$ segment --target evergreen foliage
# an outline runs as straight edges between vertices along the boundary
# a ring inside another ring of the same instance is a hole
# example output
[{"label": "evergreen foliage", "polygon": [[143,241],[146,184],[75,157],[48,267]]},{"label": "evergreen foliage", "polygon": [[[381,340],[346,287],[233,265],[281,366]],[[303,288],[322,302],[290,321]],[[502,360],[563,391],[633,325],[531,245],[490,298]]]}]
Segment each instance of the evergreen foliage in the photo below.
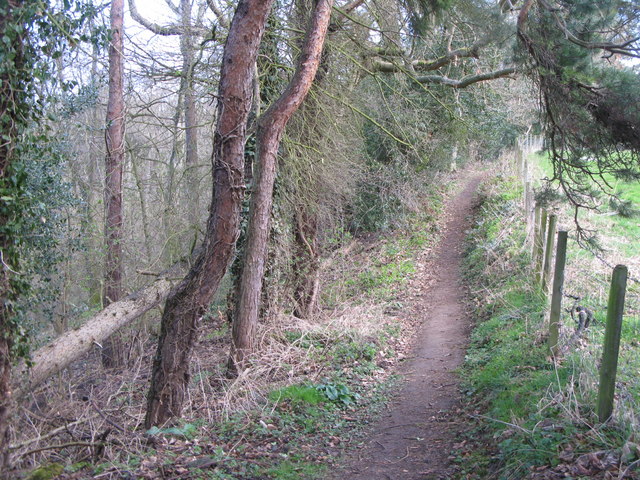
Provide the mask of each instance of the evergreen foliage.
[{"label": "evergreen foliage", "polygon": [[561,3],[557,9],[544,2],[537,2],[530,10],[523,8],[518,24],[519,37],[529,56],[522,57],[539,89],[554,174],[548,181],[559,185],[575,207],[595,208],[599,205],[593,186],[594,179],[599,189],[612,196],[613,192],[606,176],[640,179],[640,79],[637,72],[621,59],[637,56],[637,40],[633,37],[638,28],[638,12],[616,1],[596,2],[585,1]]},{"label": "evergreen foliage", "polygon": [[[29,248],[35,238],[46,238],[36,236],[42,229],[42,222],[34,219],[44,218],[45,200],[42,196],[43,189],[35,185],[37,176],[28,176],[36,165],[30,161],[36,151],[57,155],[49,137],[50,131],[44,119],[52,102],[46,86],[56,82],[53,60],[62,56],[66,49],[91,38],[79,33],[82,26],[98,13],[93,3],[65,1],[56,8],[38,1],[3,2],[0,6],[2,37],[0,44],[0,75],[2,100],[0,104],[0,133],[2,140],[0,156],[0,242],[3,254],[2,307],[2,336],[12,344],[14,358],[27,356],[26,330],[14,314],[20,297],[29,291],[31,279],[27,271],[23,270],[20,258]],[[74,82],[62,82],[59,86],[64,92],[74,88]],[[40,177],[46,183],[53,179]]]}]

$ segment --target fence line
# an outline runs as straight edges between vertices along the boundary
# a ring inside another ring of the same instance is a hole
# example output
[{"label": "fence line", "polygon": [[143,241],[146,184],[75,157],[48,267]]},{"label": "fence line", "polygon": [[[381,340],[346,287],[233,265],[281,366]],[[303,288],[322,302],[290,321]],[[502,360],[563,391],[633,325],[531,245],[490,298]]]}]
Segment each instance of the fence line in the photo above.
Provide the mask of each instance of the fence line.
[{"label": "fence line", "polygon": [[[522,182],[523,191],[522,204],[527,228],[526,245],[531,241],[531,267],[535,280],[535,285],[546,297],[551,273],[552,259],[554,255],[554,242],[556,234],[557,215],[549,212],[535,201],[530,174],[529,154],[542,149],[544,143],[542,136],[528,135],[518,139],[513,158],[513,170]],[[599,421],[603,423],[609,420],[612,416],[622,320],[628,272],[626,266],[617,265],[613,270],[607,310],[607,323],[605,333],[602,363],[598,391],[597,410]],[[556,249],[552,294],[550,307],[548,349],[553,361],[559,354],[559,331],[562,307],[564,272],[566,264],[567,231],[562,230],[557,233],[558,238]]]}]

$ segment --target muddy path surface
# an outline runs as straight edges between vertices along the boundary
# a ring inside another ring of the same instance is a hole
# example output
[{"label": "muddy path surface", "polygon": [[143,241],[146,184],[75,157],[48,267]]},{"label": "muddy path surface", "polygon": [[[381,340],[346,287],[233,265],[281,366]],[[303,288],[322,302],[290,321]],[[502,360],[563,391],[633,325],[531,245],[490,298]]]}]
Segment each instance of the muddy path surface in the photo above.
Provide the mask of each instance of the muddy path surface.
[{"label": "muddy path surface", "polygon": [[461,441],[458,435],[466,421],[459,408],[460,396],[458,387],[460,380],[454,371],[463,362],[471,322],[464,304],[464,291],[461,284],[461,266],[464,237],[476,198],[475,193],[485,174],[471,171],[461,179],[462,188],[447,203],[444,215],[444,231],[434,254],[414,280],[424,287],[405,314],[414,316],[420,321],[412,354],[400,371],[404,379],[399,393],[382,416],[373,427],[364,447],[348,456],[333,479],[375,480],[382,479],[444,479],[455,478],[455,470],[449,459],[454,444]]}]

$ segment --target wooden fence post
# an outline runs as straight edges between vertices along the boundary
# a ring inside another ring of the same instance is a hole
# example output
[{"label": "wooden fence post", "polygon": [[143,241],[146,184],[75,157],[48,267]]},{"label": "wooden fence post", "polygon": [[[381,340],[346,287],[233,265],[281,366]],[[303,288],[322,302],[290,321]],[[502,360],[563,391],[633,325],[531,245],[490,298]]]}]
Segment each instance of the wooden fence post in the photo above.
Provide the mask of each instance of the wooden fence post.
[{"label": "wooden fence post", "polygon": [[547,230],[547,238],[542,279],[542,289],[545,294],[545,296],[548,291],[549,280],[551,272],[551,259],[553,255],[553,249],[556,230],[557,218],[556,214],[552,214],[549,219],[549,222]]},{"label": "wooden fence post", "polygon": [[528,229],[530,227],[531,221],[532,199],[531,182],[527,181],[524,188],[525,205],[526,223]]},{"label": "wooden fence post", "polygon": [[534,211],[533,239],[532,244],[532,265],[535,267],[537,259],[536,254],[537,256],[537,242],[539,234],[540,228],[541,207],[538,205],[536,205]]},{"label": "wooden fence post", "polygon": [[540,285],[542,281],[542,275],[544,255],[544,248],[546,235],[547,221],[547,216],[548,214],[546,209],[541,209],[540,226],[537,239],[535,240],[536,244],[535,262],[534,264],[535,278],[536,285]]},{"label": "wooden fence post", "polygon": [[558,232],[554,275],[550,313],[549,334],[548,344],[549,350],[553,358],[556,358],[558,354],[559,328],[563,289],[565,264],[566,262],[567,236],[567,231],[562,230]]},{"label": "wooden fence post", "polygon": [[606,327],[603,348],[603,355],[600,370],[600,379],[597,408],[599,421],[603,423],[609,420],[613,412],[613,407],[619,348],[627,280],[627,267],[623,265],[617,265],[613,271],[607,309]]}]

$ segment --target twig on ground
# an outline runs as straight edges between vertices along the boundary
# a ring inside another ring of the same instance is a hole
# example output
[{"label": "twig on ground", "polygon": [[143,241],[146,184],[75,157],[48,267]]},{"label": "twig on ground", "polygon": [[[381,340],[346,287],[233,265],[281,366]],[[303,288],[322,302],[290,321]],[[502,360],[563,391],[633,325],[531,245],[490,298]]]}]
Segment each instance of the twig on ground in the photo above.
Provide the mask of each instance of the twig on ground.
[{"label": "twig on ground", "polygon": [[11,445],[9,447],[10,450],[16,450],[24,447],[32,443],[46,439],[51,437],[65,430],[68,430],[68,428],[82,423],[87,422],[94,418],[98,418],[96,416],[89,418],[83,418],[56,428],[52,430],[46,434],[38,437],[25,440],[17,444]]},{"label": "twig on ground", "polygon": [[63,444],[51,445],[42,447],[25,452],[20,455],[22,457],[48,450],[53,450],[66,448],[75,446],[100,447],[104,447],[105,443],[103,442],[71,442]]},{"label": "twig on ground", "polygon": [[90,404],[103,419],[105,421],[112,426],[120,431],[127,434],[127,430],[122,427],[113,421],[109,419],[107,415],[92,401],[90,401]]},{"label": "twig on ground", "polygon": [[534,433],[533,432],[520,426],[516,424],[511,423],[492,418],[491,417],[479,414],[475,415],[472,414],[468,414],[468,416],[475,419],[480,418],[492,421],[512,427],[520,430],[525,433],[530,434]]}]

